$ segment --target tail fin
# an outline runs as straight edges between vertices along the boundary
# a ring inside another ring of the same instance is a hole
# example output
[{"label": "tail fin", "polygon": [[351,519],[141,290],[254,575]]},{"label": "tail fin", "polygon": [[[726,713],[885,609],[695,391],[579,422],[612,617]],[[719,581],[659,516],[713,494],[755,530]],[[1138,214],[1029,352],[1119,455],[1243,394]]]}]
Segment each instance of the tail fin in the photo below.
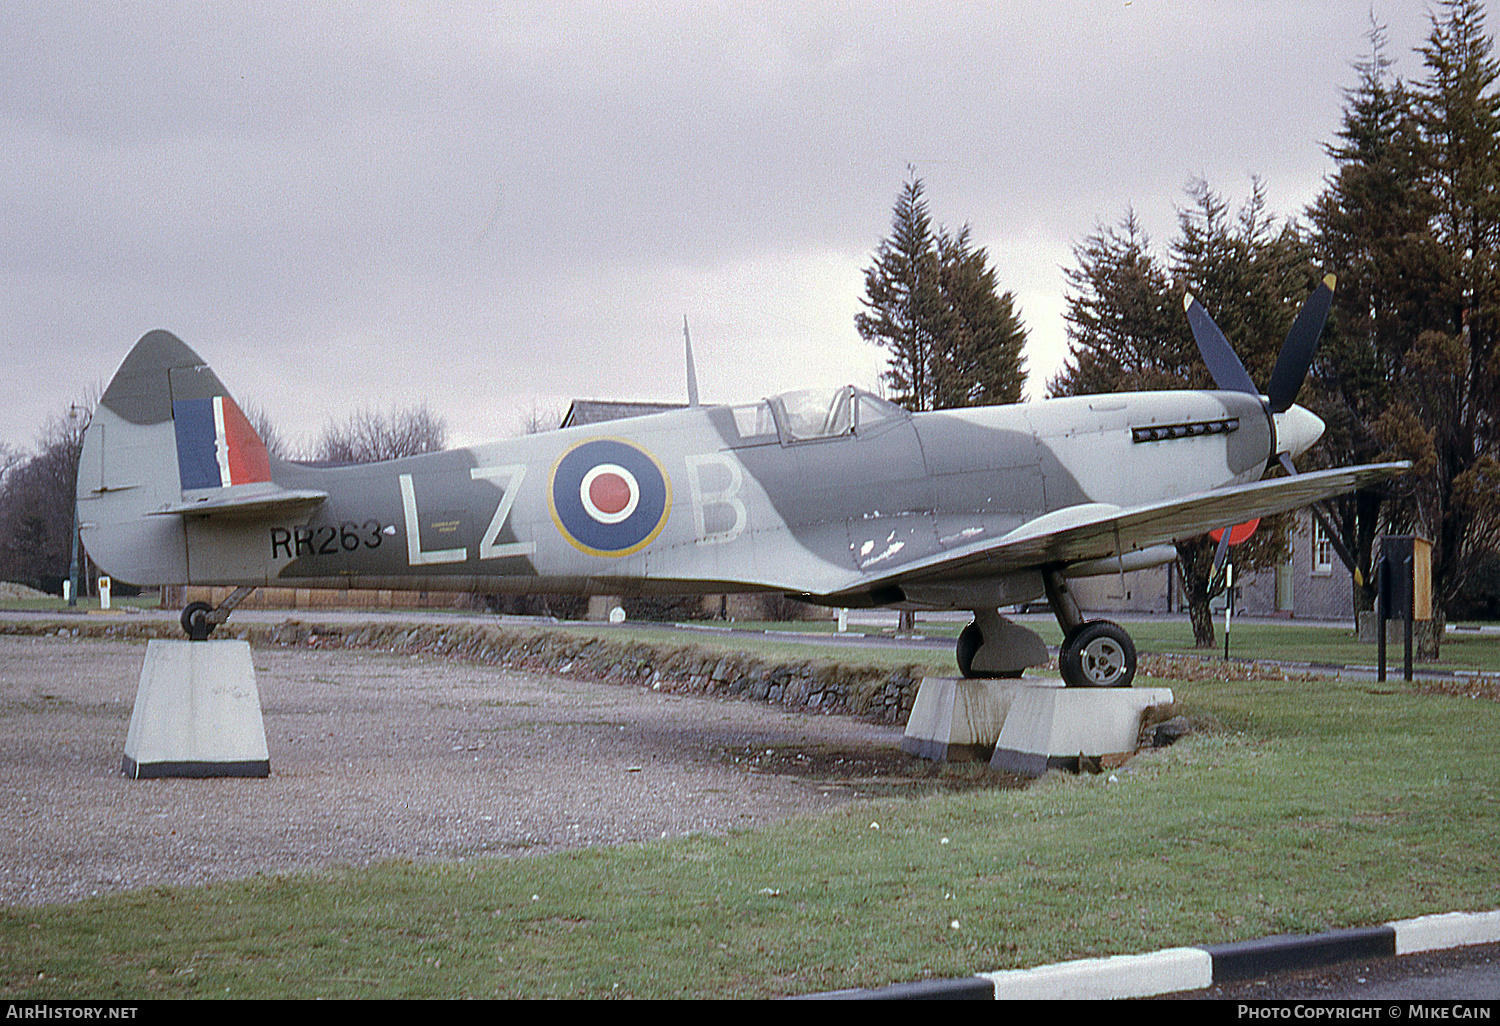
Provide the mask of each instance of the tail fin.
[{"label": "tail fin", "polygon": [[102,396],[85,436],[78,477],[77,498],[82,537],[92,559],[116,577],[135,584],[188,584],[207,573],[204,565],[189,577],[189,563],[204,564],[179,514],[254,516],[295,506],[303,509],[327,496],[320,492],[291,492],[274,485],[266,446],[215,374],[193,350],[169,332],[158,330],[144,335],[130,351]]},{"label": "tail fin", "polygon": [[146,426],[173,421],[180,488],[184,491],[271,481],[266,446],[216,375],[192,349],[168,332],[159,330],[144,335],[126,358],[99,403],[130,424]]},{"label": "tail fin", "polygon": [[174,400],[173,409],[180,480],[184,493],[201,488],[219,488],[271,480],[267,449],[244,414],[229,395],[215,395],[209,398]]}]

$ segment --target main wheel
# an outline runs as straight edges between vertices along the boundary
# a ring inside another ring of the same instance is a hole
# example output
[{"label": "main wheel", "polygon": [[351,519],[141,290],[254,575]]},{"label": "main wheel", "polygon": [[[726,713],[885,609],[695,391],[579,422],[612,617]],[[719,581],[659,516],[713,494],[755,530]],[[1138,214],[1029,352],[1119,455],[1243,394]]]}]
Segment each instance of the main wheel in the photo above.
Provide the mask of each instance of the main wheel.
[{"label": "main wheel", "polygon": [[180,619],[181,624],[191,641],[206,641],[216,626],[206,618],[211,611],[213,607],[203,602],[193,602],[185,607]]},{"label": "main wheel", "polygon": [[975,670],[972,666],[973,659],[983,644],[983,635],[977,623],[971,621],[959,634],[956,646],[956,660],[961,674],[964,678],[977,679],[1014,679],[1022,677],[1022,671],[991,671]]},{"label": "main wheel", "polygon": [[1133,679],[1137,663],[1135,646],[1127,633],[1116,624],[1103,620],[1086,621],[1074,629],[1065,640],[1059,652],[1059,669],[1065,684],[1071,687],[1129,687]]}]

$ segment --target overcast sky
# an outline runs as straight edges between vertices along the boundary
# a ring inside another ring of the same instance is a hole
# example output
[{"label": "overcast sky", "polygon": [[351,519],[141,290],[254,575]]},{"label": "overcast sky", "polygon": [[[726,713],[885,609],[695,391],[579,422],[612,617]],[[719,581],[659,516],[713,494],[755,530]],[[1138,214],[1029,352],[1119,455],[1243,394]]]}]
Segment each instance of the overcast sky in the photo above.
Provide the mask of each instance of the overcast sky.
[{"label": "overcast sky", "polygon": [[[1068,0],[978,3],[463,3],[65,3],[5,4],[0,23],[0,442],[30,446],[45,418],[107,381],[133,342],[151,328],[169,328],[207,359],[243,405],[260,404],[294,441],[361,408],[429,402],[461,443],[514,434],[531,408],[563,408],[572,397],[682,401],[682,319],[689,318],[704,401],[736,401],[812,384],[875,384],[885,356],[855,333],[864,274],[910,164],[924,180],[935,222],[971,226],[1028,325],[1032,398],[1064,358],[1063,295],[1074,242],[1133,207],[1162,246],[1172,237],[1185,183],[1197,176],[1237,204],[1259,175],[1276,213],[1299,215],[1332,169],[1322,145],[1333,138],[1370,22],[1369,0]],[[1375,0],[1400,76],[1418,80],[1429,14],[1418,0]]]}]

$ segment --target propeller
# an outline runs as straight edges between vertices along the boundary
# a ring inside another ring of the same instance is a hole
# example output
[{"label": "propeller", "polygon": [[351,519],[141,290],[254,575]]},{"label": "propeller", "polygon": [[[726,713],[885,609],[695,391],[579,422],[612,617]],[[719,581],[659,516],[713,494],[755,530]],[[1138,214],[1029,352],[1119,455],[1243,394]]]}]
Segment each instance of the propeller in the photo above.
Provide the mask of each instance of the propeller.
[{"label": "propeller", "polygon": [[[1322,421],[1294,403],[1311,366],[1331,306],[1336,277],[1329,273],[1303,304],[1282,345],[1264,397],[1276,431],[1277,450],[1272,457],[1290,476],[1297,473],[1290,450],[1302,451],[1322,433]],[[1188,292],[1183,302],[1194,339],[1216,385],[1222,390],[1262,396],[1230,344],[1203,306]],[[1215,554],[1212,573],[1216,577],[1227,558],[1231,531],[1222,531]]]},{"label": "propeller", "polygon": [[[1337,278],[1329,273],[1304,303],[1285,339],[1266,393],[1272,414],[1283,413],[1292,406],[1309,370],[1330,309]],[[1215,383],[1220,390],[1261,395],[1230,344],[1208,313],[1190,292],[1184,297],[1184,305],[1195,341]]]},{"label": "propeller", "polygon": [[1282,413],[1292,407],[1310,368],[1330,309],[1337,278],[1329,273],[1301,308],[1284,342],[1270,380],[1266,394],[1273,413]]}]

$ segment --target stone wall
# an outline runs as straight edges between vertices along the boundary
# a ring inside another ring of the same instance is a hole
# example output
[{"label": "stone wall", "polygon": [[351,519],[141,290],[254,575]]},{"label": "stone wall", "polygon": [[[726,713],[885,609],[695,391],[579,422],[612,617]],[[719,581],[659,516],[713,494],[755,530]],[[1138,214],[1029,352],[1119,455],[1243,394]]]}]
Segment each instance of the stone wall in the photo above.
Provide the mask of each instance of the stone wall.
[{"label": "stone wall", "polygon": [[[432,657],[644,687],[675,693],[740,697],[799,710],[854,715],[884,723],[905,724],[925,670],[916,663],[894,669],[816,661],[770,662],[748,653],[714,651],[695,644],[667,645],[634,641],[629,636],[597,637],[578,631],[501,628],[483,625],[327,624],[290,620],[277,624],[228,624],[216,630],[215,637],[243,639],[258,647],[301,647],[313,649],[356,649]],[[125,639],[183,638],[177,623],[90,620],[80,622],[0,621],[0,633]]]}]

